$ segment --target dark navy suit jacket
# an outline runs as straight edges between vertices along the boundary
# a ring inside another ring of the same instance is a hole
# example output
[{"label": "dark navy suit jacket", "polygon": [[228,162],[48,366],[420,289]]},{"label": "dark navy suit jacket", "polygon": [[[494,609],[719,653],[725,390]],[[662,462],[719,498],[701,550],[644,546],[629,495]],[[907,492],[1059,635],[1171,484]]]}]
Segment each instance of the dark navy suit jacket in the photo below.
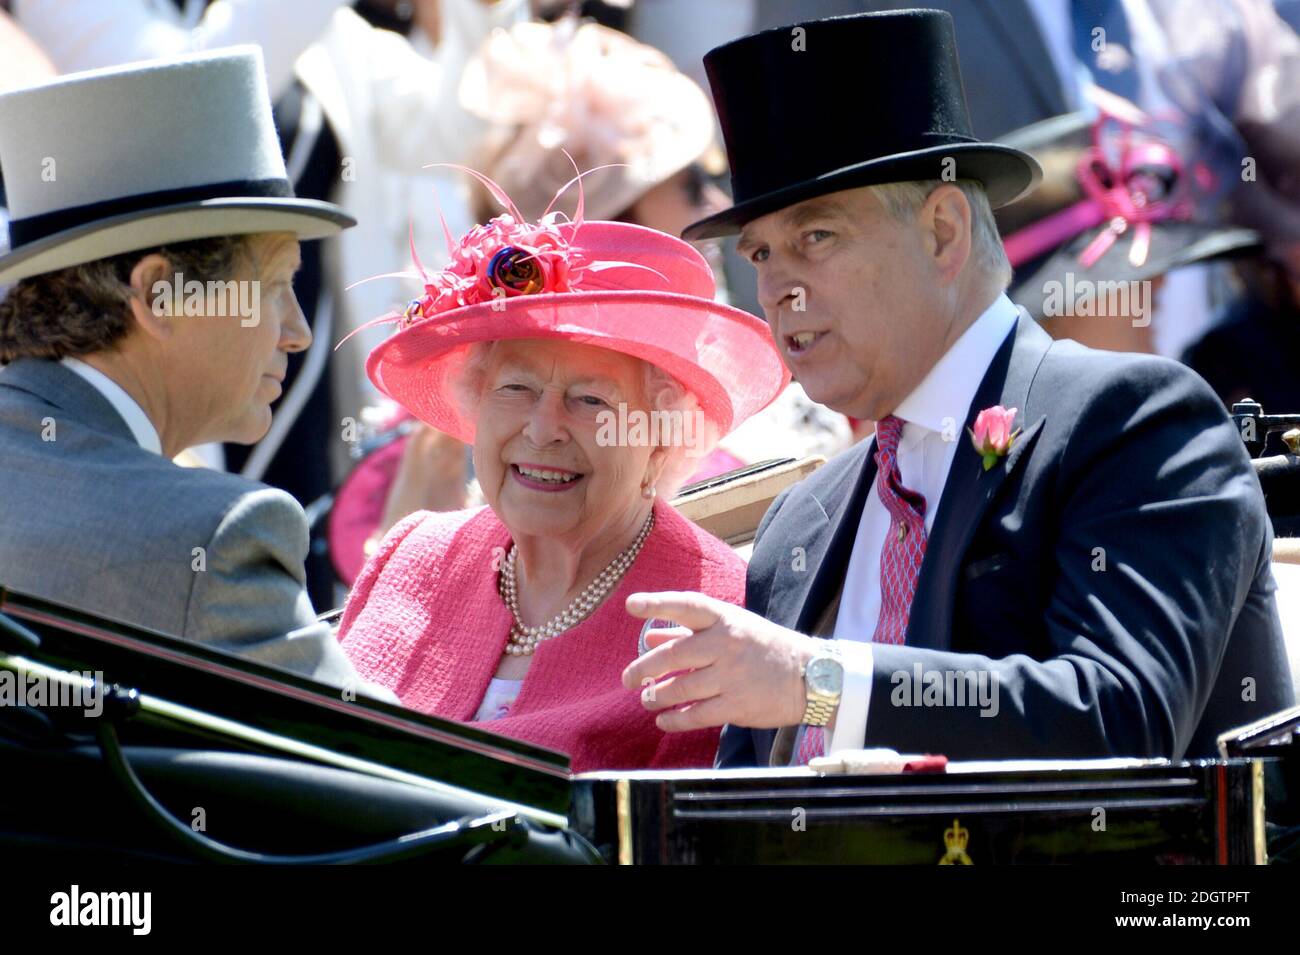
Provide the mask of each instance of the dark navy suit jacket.
[{"label": "dark navy suit jacket", "polygon": [[[1215,395],[1197,374],[1167,359],[1090,350],[1070,341],[1055,342],[1023,314],[986,372],[963,424],[969,428],[979,410],[995,405],[1017,408],[1020,432],[1009,454],[986,472],[963,427],[923,560],[904,645],[875,645],[873,686],[864,745],[966,758],[1138,756],[1175,758],[1211,756],[1217,733],[1288,707],[1294,702],[1269,563],[1272,535],[1259,484],[1238,432]],[[808,633],[843,583],[865,499],[875,479],[874,442],[863,441],[778,497],[761,523],[747,581],[747,607],[779,624]],[[984,672],[998,692],[996,716],[988,706],[918,706],[906,683],[920,663],[924,674]],[[718,756],[719,766],[767,764],[775,730],[724,729]]]}]

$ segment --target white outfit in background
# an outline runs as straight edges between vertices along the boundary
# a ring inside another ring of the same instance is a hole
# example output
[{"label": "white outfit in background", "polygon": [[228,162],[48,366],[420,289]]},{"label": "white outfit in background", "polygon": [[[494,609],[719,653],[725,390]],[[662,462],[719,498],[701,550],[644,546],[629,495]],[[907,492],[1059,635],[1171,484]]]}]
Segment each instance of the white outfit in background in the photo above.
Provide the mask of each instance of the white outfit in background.
[{"label": "white outfit in background", "polygon": [[171,0],[14,0],[14,18],[44,50],[62,74],[252,42],[263,49],[271,97],[274,101],[290,86],[295,59],[326,28],[336,10],[353,0],[217,0],[205,8],[205,0],[187,0],[183,10]]},{"label": "white outfit in background", "polygon": [[[348,285],[375,276],[412,269],[407,230],[413,222],[416,248],[427,271],[441,268],[448,256],[434,197],[435,183],[448,225],[456,235],[469,228],[464,176],[421,168],[434,162],[470,162],[487,125],[460,107],[459,80],[465,64],[492,30],[527,17],[523,0],[501,0],[493,5],[474,0],[443,0],[440,42],[435,50],[419,35],[412,42],[396,33],[374,28],[350,8],[337,11],[324,34],[298,59],[297,75],[320,103],[336,135],[344,165],[340,183],[330,199],[358,218],[358,225],[327,241],[324,252],[334,310],[334,341],[421,293],[420,282],[381,278],[346,291]],[[378,326],[354,337],[331,356],[333,394],[338,415],[359,420],[361,409],[378,397],[363,371],[367,353],[392,332],[392,326]],[[336,442],[333,468],[338,479],[351,467],[344,442]]]}]

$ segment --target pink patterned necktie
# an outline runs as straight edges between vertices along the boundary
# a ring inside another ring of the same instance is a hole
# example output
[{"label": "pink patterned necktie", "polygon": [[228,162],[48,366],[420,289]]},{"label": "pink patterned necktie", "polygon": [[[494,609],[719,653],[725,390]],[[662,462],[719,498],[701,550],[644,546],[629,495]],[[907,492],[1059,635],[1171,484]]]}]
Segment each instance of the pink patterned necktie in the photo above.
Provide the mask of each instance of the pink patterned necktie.
[{"label": "pink patterned necktie", "polygon": [[[927,540],[925,525],[926,500],[923,495],[903,487],[896,457],[904,421],[892,415],[877,422],[876,437],[877,491],[890,517],[890,525],[881,551],[880,580],[880,612],[873,642],[900,644],[904,642],[911,605],[916,589]],[[825,752],[825,730],[819,726],[803,726],[795,764],[804,765]]]},{"label": "pink patterned necktie", "polygon": [[897,449],[904,422],[891,414],[877,423],[876,461],[878,469],[877,486],[879,498],[890,515],[890,525],[881,551],[880,566],[880,612],[873,642],[895,644],[904,643],[911,605],[916,589],[927,542],[925,524],[926,502],[924,496],[903,486],[897,462]]}]

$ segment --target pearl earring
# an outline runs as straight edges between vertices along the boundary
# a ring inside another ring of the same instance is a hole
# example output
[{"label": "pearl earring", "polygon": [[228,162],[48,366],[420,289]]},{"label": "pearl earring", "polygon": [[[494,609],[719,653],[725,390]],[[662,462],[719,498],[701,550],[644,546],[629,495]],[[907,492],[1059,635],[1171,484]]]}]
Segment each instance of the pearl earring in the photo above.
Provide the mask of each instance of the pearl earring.
[{"label": "pearl earring", "polygon": [[641,493],[642,497],[649,500],[653,500],[656,496],[657,492],[656,487],[652,484],[641,487]]}]

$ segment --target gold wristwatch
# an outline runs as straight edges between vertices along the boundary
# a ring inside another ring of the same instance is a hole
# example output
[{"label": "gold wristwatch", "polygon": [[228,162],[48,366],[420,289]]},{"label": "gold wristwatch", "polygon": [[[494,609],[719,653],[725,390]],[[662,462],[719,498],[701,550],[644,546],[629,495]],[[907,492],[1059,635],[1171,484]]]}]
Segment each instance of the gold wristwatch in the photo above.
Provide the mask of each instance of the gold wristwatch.
[{"label": "gold wristwatch", "polygon": [[837,653],[829,641],[825,641],[827,645],[805,664],[802,674],[805,680],[806,702],[802,723],[813,726],[826,726],[839,705],[843,684],[843,667]]}]

